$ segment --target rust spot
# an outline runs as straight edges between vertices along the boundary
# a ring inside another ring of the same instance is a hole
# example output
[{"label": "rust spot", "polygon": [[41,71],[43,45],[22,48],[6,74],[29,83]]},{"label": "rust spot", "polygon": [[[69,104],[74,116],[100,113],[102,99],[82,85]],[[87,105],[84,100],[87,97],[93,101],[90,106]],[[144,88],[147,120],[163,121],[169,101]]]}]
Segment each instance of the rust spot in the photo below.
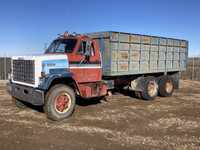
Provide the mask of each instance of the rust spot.
[{"label": "rust spot", "polygon": [[140,43],[140,38],[132,37],[132,42],[136,43]]},{"label": "rust spot", "polygon": [[150,50],[150,46],[148,45],[143,45],[142,48],[144,50]]},{"label": "rust spot", "polygon": [[116,61],[117,59],[117,53],[113,53],[112,56],[112,60]]},{"label": "rust spot", "polygon": [[148,69],[148,64],[145,64],[145,69]]},{"label": "rust spot", "polygon": [[152,62],[150,66],[150,69],[157,69],[157,63]]},{"label": "rust spot", "polygon": [[184,47],[186,46],[186,43],[185,42],[181,42],[181,46]]},{"label": "rust spot", "polygon": [[112,33],[111,40],[113,41],[117,41],[118,39],[118,33]]},{"label": "rust spot", "polygon": [[131,65],[131,69],[134,70],[137,68],[133,65]]},{"label": "rust spot", "polygon": [[138,70],[138,66],[136,65],[131,65],[131,70]]},{"label": "rust spot", "polygon": [[143,37],[142,39],[142,43],[150,43],[150,38],[148,37]]},{"label": "rust spot", "polygon": [[149,60],[149,53],[142,53],[142,60]]},{"label": "rust spot", "polygon": [[173,46],[174,41],[170,39],[168,39],[168,45]]},{"label": "rust spot", "polygon": [[138,61],[139,57],[139,53],[132,53],[130,57],[132,58],[130,59],[137,59]]},{"label": "rust spot", "polygon": [[152,51],[158,51],[158,47],[156,46],[152,46]]},{"label": "rust spot", "polygon": [[140,45],[138,44],[133,44],[132,47],[133,50],[140,50]]},{"label": "rust spot", "polygon": [[151,56],[151,60],[157,60],[157,53],[152,53]]},{"label": "rust spot", "polygon": [[124,71],[128,70],[128,66],[124,64],[120,66],[120,70],[126,70]]},{"label": "rust spot", "polygon": [[114,62],[112,65],[111,71],[112,69],[112,72],[117,71],[117,66]]},{"label": "rust spot", "polygon": [[175,44],[175,46],[180,46],[180,41],[176,41]]},{"label": "rust spot", "polygon": [[138,53],[135,53],[131,56],[136,57],[140,56],[139,55]]},{"label": "rust spot", "polygon": [[112,44],[111,48],[112,46],[112,50],[117,50],[118,48],[118,44],[116,43],[112,43],[111,46]]},{"label": "rust spot", "polygon": [[114,46],[112,48],[113,50],[117,50],[119,48]]},{"label": "rust spot", "polygon": [[168,51],[171,52],[173,52],[173,47],[168,47]]},{"label": "rust spot", "polygon": [[122,35],[122,40],[121,41],[129,42],[129,38],[130,40],[129,35],[124,35],[123,37]]},{"label": "rust spot", "polygon": [[126,53],[122,53],[121,55],[122,59],[126,59],[127,61],[128,57],[128,54]]},{"label": "rust spot", "polygon": [[172,60],[172,54],[170,52],[168,55],[168,60]]}]

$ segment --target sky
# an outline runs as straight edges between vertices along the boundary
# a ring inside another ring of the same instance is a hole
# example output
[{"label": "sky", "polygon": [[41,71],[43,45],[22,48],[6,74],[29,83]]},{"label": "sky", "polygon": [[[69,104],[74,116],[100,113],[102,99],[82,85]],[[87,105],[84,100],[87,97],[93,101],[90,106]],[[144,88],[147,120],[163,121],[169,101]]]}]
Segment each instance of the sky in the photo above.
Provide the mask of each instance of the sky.
[{"label": "sky", "polygon": [[0,57],[5,55],[8,56],[30,54],[40,54],[44,52],[44,44],[52,41],[56,38],[58,33],[63,34],[67,30],[71,33],[75,32],[78,33],[83,33],[105,31],[118,31],[123,32],[158,36],[189,40],[189,56],[200,56],[200,0],[0,0]]}]

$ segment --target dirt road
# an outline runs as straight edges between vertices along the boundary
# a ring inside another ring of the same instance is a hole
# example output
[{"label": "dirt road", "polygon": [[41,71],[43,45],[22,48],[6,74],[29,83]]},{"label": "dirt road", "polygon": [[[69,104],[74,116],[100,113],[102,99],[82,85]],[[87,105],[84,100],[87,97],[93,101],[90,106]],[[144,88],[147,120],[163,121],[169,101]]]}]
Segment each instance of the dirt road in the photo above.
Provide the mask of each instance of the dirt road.
[{"label": "dirt road", "polygon": [[183,150],[200,149],[200,82],[188,81],[181,80],[180,83],[180,89],[175,91],[172,97],[168,98],[158,97],[153,101],[144,101],[136,99],[132,93],[127,93],[116,95],[102,99],[94,99],[88,100],[78,99],[75,112],[70,118],[59,122],[54,122],[47,119],[41,107],[33,107],[26,109],[19,109],[11,102],[11,98],[6,91],[6,81],[0,81],[0,149],[5,150],[29,149],[56,150],[79,150],[124,149],[149,149],[170,149]]}]

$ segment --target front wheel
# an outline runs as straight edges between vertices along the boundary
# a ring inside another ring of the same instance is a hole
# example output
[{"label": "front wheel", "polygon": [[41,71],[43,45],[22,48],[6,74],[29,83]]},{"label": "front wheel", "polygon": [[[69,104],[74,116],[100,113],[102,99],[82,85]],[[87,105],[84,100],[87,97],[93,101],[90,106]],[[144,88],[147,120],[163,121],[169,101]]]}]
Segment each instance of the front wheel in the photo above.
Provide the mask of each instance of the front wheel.
[{"label": "front wheel", "polygon": [[74,92],[72,88],[66,85],[60,84],[51,88],[49,92],[47,93],[44,107],[44,111],[49,119],[56,121],[65,119],[71,116],[75,108],[75,103],[76,101]]}]

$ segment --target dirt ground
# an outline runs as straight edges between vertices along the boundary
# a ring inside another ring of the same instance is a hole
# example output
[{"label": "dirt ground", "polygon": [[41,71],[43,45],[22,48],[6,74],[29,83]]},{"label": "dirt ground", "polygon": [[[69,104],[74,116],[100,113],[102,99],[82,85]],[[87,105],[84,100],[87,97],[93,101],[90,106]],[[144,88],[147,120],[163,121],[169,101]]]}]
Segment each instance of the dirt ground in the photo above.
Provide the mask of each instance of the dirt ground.
[{"label": "dirt ground", "polygon": [[129,92],[112,96],[113,97],[106,96],[105,99],[93,99],[89,100],[79,99],[77,100],[76,109],[73,115],[68,119],[62,121],[56,122],[47,119],[41,107],[33,107],[26,109],[19,109],[11,102],[11,98],[6,91],[6,81],[0,81],[0,149],[11,150],[26,149],[59,150],[80,150],[123,149],[137,149],[141,150],[146,149],[170,149],[183,150],[200,149],[200,82],[198,81],[180,80],[180,89],[175,91],[172,97],[166,98],[158,97],[153,101],[145,101],[136,99],[134,95]]}]

